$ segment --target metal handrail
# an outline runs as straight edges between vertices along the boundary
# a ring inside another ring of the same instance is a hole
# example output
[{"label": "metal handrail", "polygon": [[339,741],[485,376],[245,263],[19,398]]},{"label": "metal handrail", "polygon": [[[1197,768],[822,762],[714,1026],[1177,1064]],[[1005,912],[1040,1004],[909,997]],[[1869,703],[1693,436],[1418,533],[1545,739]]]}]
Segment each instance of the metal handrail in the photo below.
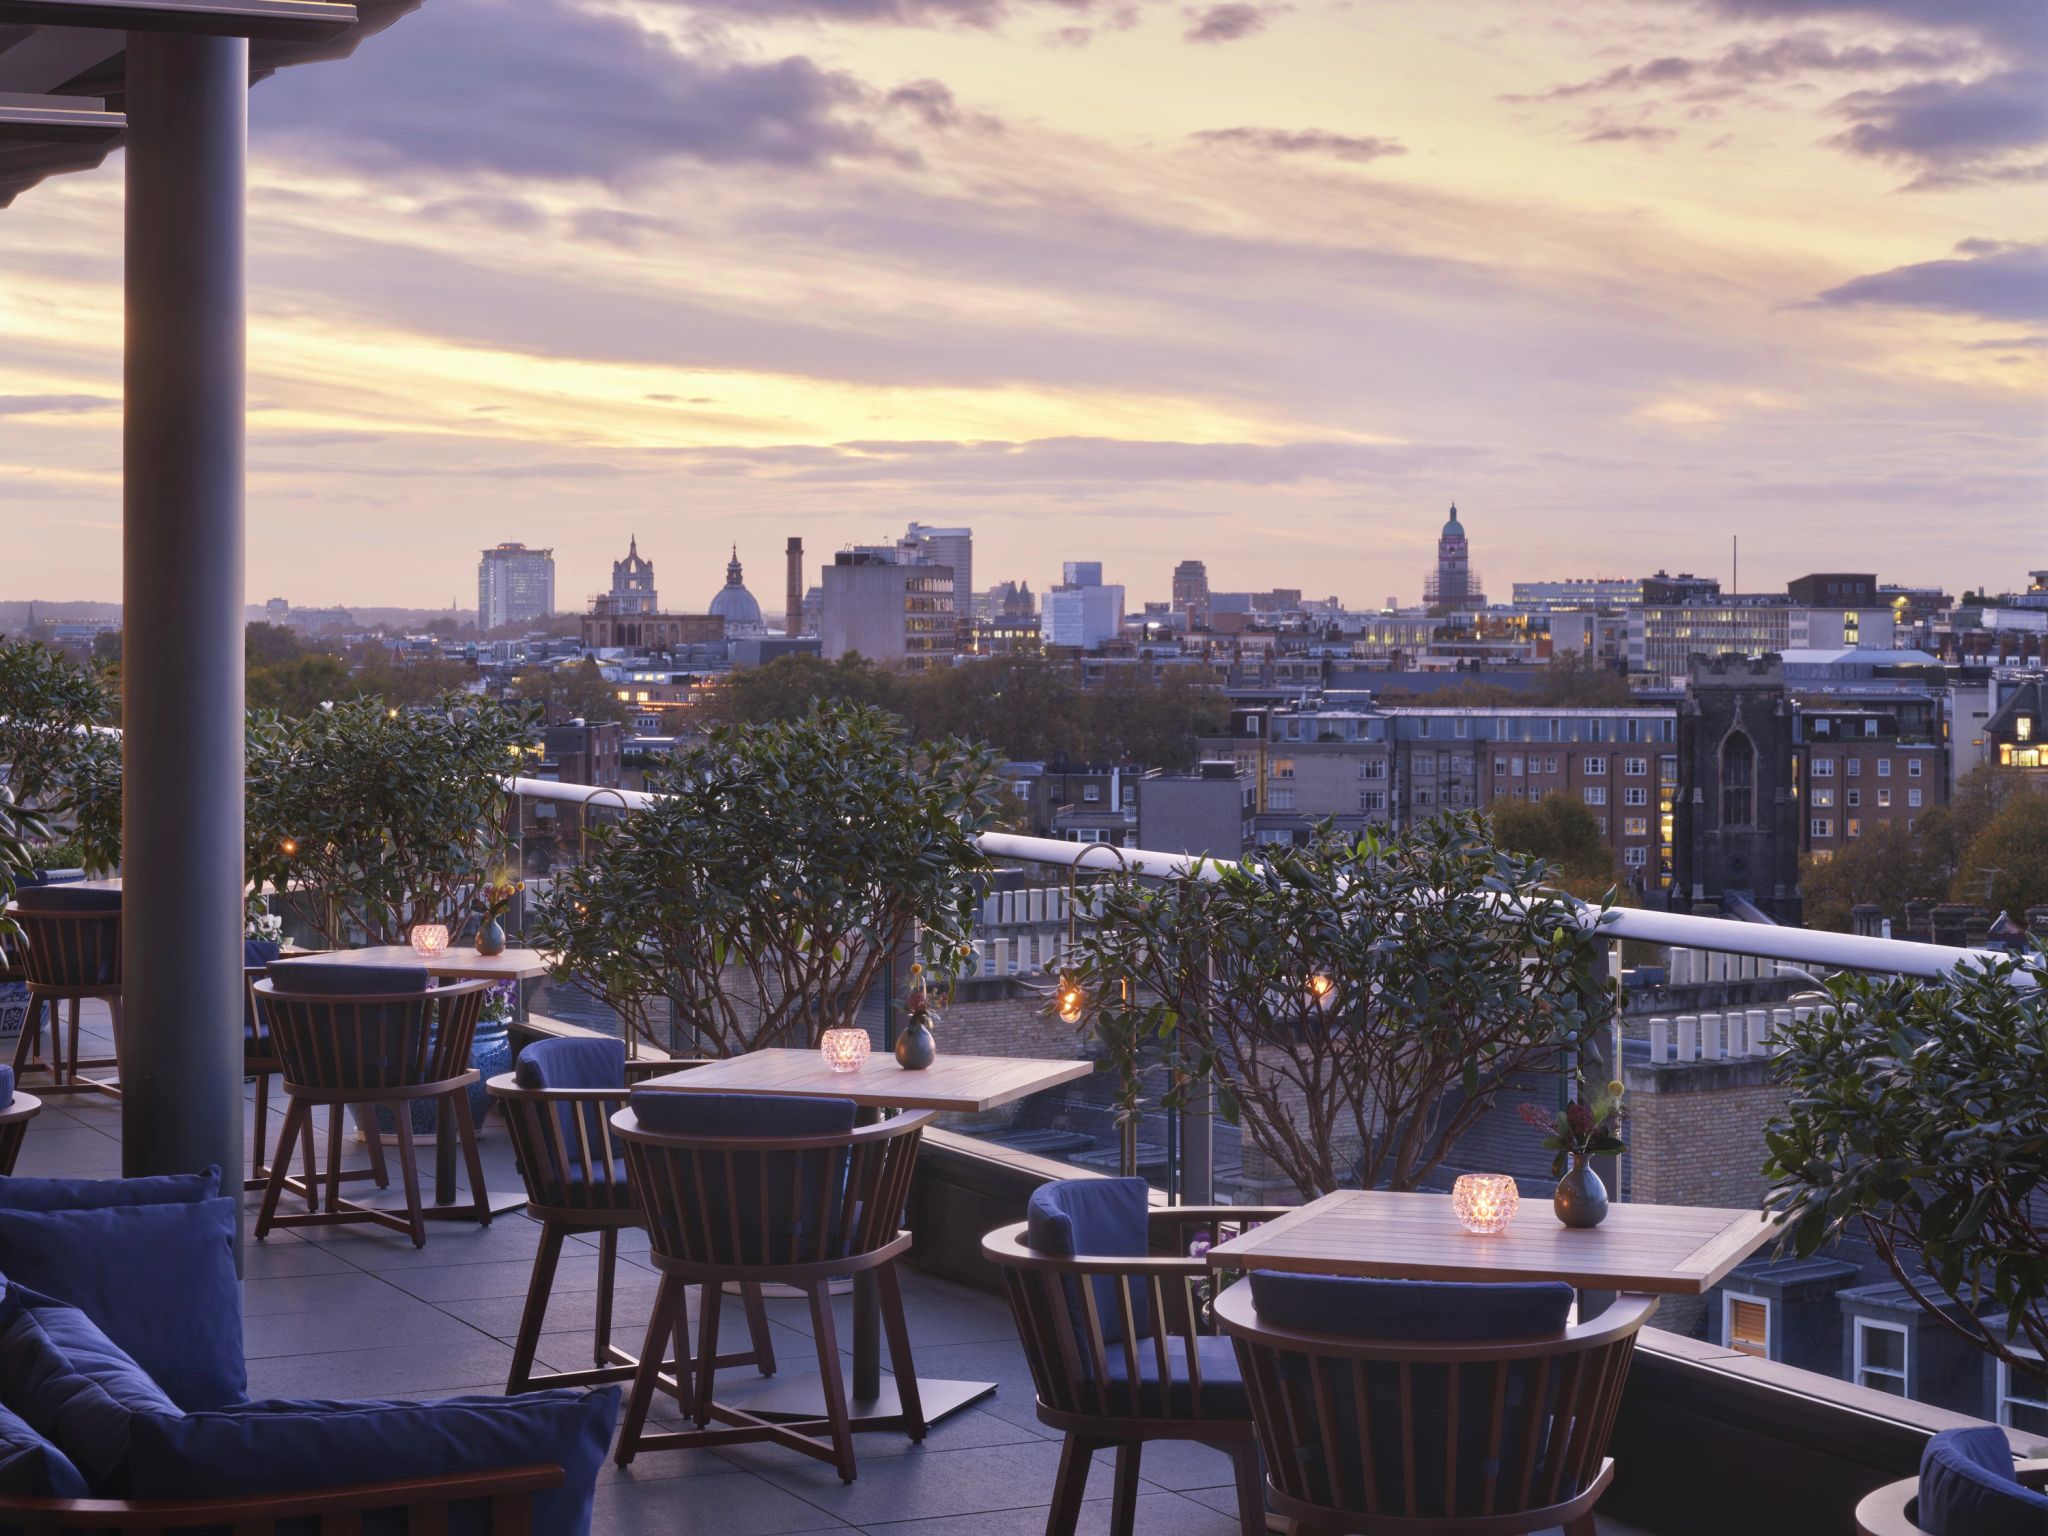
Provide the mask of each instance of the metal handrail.
[{"label": "metal handrail", "polygon": [[[1614,939],[1756,957],[1824,968],[1891,973],[1936,980],[1963,966],[1988,967],[2007,958],[1999,951],[1754,924],[1731,919],[1623,908],[1602,912],[1589,904],[1579,903],[1582,923]],[[1224,861],[1196,855],[1174,854],[989,831],[979,836],[980,847],[991,856],[1082,871],[1125,871],[1166,878],[1192,873],[1202,878],[1216,879]],[[513,794],[570,803],[585,803],[598,798],[640,809],[662,798],[656,794],[512,777],[506,787]]]}]

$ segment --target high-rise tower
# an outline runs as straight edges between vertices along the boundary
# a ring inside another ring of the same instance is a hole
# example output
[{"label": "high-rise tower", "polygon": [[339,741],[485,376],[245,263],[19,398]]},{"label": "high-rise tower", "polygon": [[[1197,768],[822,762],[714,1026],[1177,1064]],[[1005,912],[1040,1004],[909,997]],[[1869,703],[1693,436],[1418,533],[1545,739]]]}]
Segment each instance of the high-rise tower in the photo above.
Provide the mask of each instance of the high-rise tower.
[{"label": "high-rise tower", "polygon": [[1425,583],[1425,602],[1430,607],[1451,610],[1484,609],[1486,601],[1478,574],[1471,566],[1468,540],[1454,503],[1439,538],[1436,566]]}]

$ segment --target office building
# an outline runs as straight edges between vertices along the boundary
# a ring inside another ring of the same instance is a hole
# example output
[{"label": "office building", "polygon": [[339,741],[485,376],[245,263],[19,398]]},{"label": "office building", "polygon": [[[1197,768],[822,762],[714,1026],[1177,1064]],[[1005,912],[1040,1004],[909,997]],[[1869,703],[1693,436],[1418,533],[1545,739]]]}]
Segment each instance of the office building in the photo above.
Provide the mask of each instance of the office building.
[{"label": "office building", "polygon": [[1096,649],[1122,632],[1125,594],[1122,585],[1103,585],[1101,561],[1073,561],[1063,564],[1063,583],[1045,594],[1042,605],[1042,630],[1045,644],[1087,650]]},{"label": "office building", "polygon": [[1172,578],[1172,610],[1187,621],[1191,628],[1201,627],[1207,620],[1210,592],[1205,562],[1193,559],[1180,561],[1175,567]]},{"label": "office building", "polygon": [[819,625],[824,657],[833,661],[854,653],[870,660],[919,668],[949,662],[957,650],[957,623],[952,568],[927,562],[900,548],[858,547],[840,552],[824,570]]},{"label": "office building", "polygon": [[1513,608],[1526,613],[1588,612],[1617,612],[1652,604],[1671,604],[1719,597],[1719,580],[1682,573],[1672,577],[1660,569],[1654,576],[1639,578],[1571,578],[1514,583],[1512,590]]},{"label": "office building", "polygon": [[554,613],[554,565],[551,549],[530,549],[522,543],[508,542],[483,551],[478,573],[478,623],[483,633],[505,626],[545,621]]},{"label": "office building", "polygon": [[1741,595],[1705,601],[1644,605],[1629,612],[1628,671],[1664,687],[1684,680],[1692,657],[1724,655],[1764,656],[1794,650],[1832,650],[1860,647],[1888,650],[1894,646],[1897,625],[1892,608],[1883,604],[1863,607],[1807,606],[1776,595]]}]

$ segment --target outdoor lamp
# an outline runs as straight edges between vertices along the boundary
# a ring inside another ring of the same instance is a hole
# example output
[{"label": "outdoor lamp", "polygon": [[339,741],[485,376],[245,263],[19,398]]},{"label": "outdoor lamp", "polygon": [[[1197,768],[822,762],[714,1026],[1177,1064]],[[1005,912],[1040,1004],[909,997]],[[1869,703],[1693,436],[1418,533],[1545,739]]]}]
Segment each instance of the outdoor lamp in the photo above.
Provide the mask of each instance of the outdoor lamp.
[{"label": "outdoor lamp", "polygon": [[411,947],[416,954],[430,958],[441,954],[448,948],[450,937],[448,928],[442,924],[420,924],[412,927],[409,934]]},{"label": "outdoor lamp", "polygon": [[1456,1179],[1452,1193],[1452,1208],[1459,1222],[1470,1232],[1483,1235],[1498,1233],[1506,1229],[1513,1219],[1519,1206],[1519,1191],[1513,1176],[1494,1174],[1463,1174]]},{"label": "outdoor lamp", "polygon": [[1070,1024],[1078,1022],[1084,1013],[1085,998],[1082,988],[1072,977],[1062,974],[1055,994],[1058,1014],[1063,1021]]},{"label": "outdoor lamp", "polygon": [[870,1052],[870,1039],[865,1028],[831,1028],[821,1034],[821,1055],[829,1070],[835,1073],[852,1073],[861,1069]]}]

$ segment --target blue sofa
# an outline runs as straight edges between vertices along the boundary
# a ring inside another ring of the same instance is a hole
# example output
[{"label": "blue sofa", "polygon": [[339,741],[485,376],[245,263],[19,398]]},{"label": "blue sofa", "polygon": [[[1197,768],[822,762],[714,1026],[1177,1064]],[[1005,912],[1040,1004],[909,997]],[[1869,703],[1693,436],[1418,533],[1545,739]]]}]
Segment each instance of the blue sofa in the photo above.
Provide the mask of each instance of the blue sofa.
[{"label": "blue sofa", "polygon": [[[313,1531],[322,1512],[361,1512],[367,1536],[407,1530],[408,1512],[434,1509],[454,1536],[483,1536],[518,1501],[535,1531],[581,1536],[589,1530],[595,1479],[610,1444],[620,1405],[619,1389],[538,1391],[515,1398],[465,1397],[432,1402],[248,1400],[234,1253],[235,1201],[220,1196],[218,1169],[187,1177],[90,1181],[0,1178],[0,1536],[26,1525],[105,1529],[109,1517],[177,1500],[194,1502],[166,1529]],[[63,1518],[22,1500],[83,1500]]]}]

